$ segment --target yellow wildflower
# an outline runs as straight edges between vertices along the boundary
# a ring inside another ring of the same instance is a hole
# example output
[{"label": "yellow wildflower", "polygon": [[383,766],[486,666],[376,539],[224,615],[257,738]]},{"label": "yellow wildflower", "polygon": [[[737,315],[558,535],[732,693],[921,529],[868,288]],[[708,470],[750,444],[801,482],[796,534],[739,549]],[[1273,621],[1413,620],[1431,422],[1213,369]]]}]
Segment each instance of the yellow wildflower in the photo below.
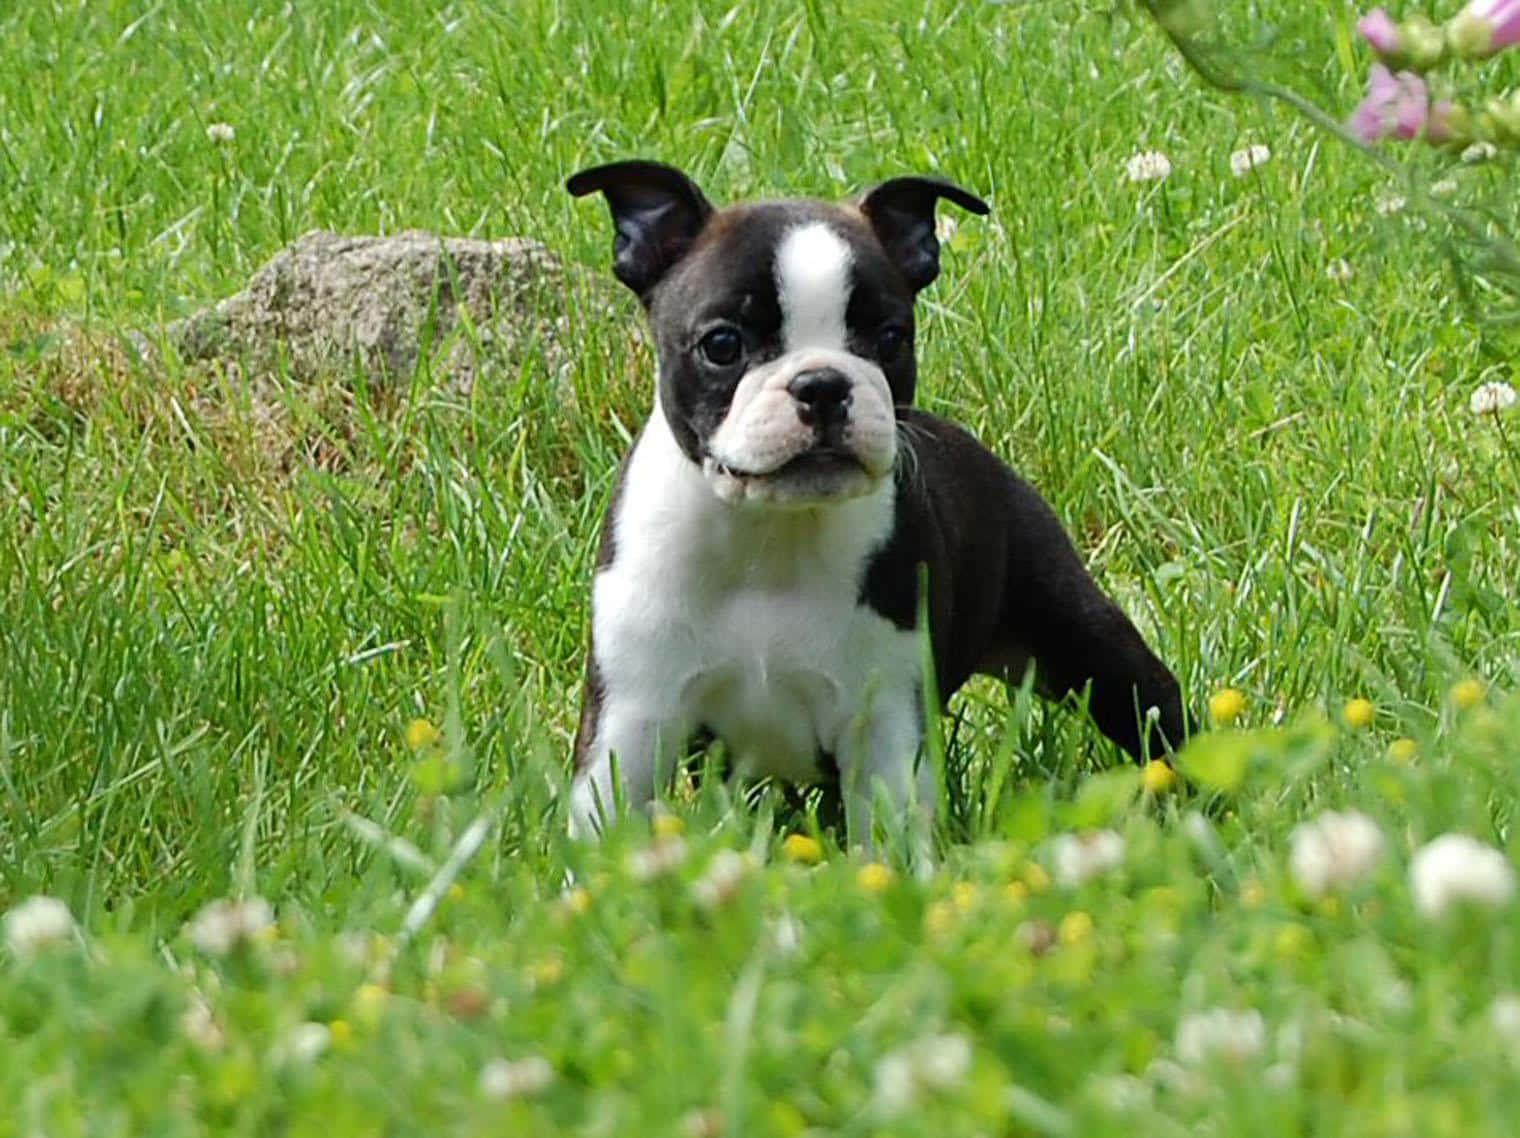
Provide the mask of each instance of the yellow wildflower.
[{"label": "yellow wildflower", "polygon": [[1087,939],[1092,935],[1094,928],[1093,918],[1086,912],[1078,910],[1067,913],[1060,922],[1058,933],[1061,943],[1068,945],[1077,944]]},{"label": "yellow wildflower", "polygon": [[431,722],[424,718],[416,718],[409,722],[405,730],[405,740],[408,747],[414,751],[421,750],[437,743],[441,740],[441,733]]},{"label": "yellow wildflower", "polygon": [[1227,726],[1235,722],[1244,712],[1246,705],[1245,695],[1236,688],[1224,688],[1214,694],[1209,701],[1210,716],[1216,726]]},{"label": "yellow wildflower", "polygon": [[1181,908],[1183,903],[1183,897],[1176,887],[1163,885],[1150,888],[1146,891],[1145,896],[1148,903],[1158,908],[1175,912]]},{"label": "yellow wildflower", "polygon": [[1049,888],[1051,881],[1049,873],[1037,863],[1028,861],[1022,869],[1021,874],[1022,879],[1032,893],[1040,893]]},{"label": "yellow wildflower", "polygon": [[816,864],[822,860],[824,855],[823,847],[817,839],[802,833],[788,834],[782,844],[782,853],[791,861],[809,865]]},{"label": "yellow wildflower", "polygon": [[533,964],[530,970],[530,976],[536,986],[550,986],[556,984],[565,974],[565,964],[563,958],[556,953],[545,957]]},{"label": "yellow wildflower", "polygon": [[1347,702],[1342,713],[1343,719],[1347,726],[1357,730],[1369,728],[1374,722],[1376,710],[1372,702],[1364,698],[1358,697]]},{"label": "yellow wildflower", "polygon": [[890,868],[880,863],[870,863],[860,868],[857,874],[857,881],[860,888],[869,893],[880,893],[885,891],[892,883],[894,876]]},{"label": "yellow wildflower", "polygon": [[336,1050],[346,1051],[352,1048],[354,1041],[354,1030],[350,1023],[343,1019],[335,1019],[328,1024],[329,1036],[331,1046]]},{"label": "yellow wildflower", "polygon": [[685,821],[680,817],[666,812],[662,812],[655,815],[653,822],[653,832],[657,839],[667,839],[681,836],[685,830]]},{"label": "yellow wildflower", "polygon": [[578,886],[570,889],[561,896],[560,903],[562,911],[572,915],[581,915],[588,911],[591,906],[591,894],[586,888]]},{"label": "yellow wildflower", "polygon": [[1176,772],[1169,764],[1163,761],[1156,760],[1147,763],[1142,772],[1142,785],[1145,791],[1153,795],[1160,795],[1168,792],[1175,787],[1177,780]]},{"label": "yellow wildflower", "polygon": [[1486,687],[1481,679],[1469,678],[1452,685],[1448,694],[1451,703],[1459,710],[1470,710],[1483,702],[1487,693]]},{"label": "yellow wildflower", "polygon": [[391,994],[384,988],[374,983],[364,983],[356,990],[352,1003],[353,1015],[363,1024],[371,1025],[379,1021]]},{"label": "yellow wildflower", "polygon": [[1312,943],[1312,934],[1303,924],[1291,923],[1282,926],[1274,936],[1274,948],[1278,955],[1284,958],[1291,959],[1302,956]]},{"label": "yellow wildflower", "polygon": [[939,900],[932,903],[926,908],[924,919],[926,931],[934,937],[941,937],[949,933],[954,926],[956,915],[954,907],[946,900]]},{"label": "yellow wildflower", "polygon": [[1387,750],[1387,755],[1390,760],[1400,763],[1407,764],[1413,762],[1417,756],[1418,748],[1416,741],[1411,738],[1404,737],[1392,741]]}]

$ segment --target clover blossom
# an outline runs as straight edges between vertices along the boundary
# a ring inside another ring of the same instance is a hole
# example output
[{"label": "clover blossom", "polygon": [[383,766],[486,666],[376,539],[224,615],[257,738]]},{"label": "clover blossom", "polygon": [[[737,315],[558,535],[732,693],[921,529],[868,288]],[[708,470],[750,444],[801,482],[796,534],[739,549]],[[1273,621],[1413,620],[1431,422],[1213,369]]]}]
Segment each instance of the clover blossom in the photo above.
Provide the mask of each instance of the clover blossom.
[{"label": "clover blossom", "polygon": [[1411,886],[1416,909],[1426,918],[1440,918],[1455,906],[1466,904],[1493,909],[1506,905],[1513,899],[1517,888],[1515,871],[1503,853],[1468,836],[1449,833],[1436,838],[1416,852],[1410,864]]},{"label": "clover blossom", "polygon": [[1375,821],[1355,810],[1343,812],[1325,812],[1312,821],[1300,824],[1292,831],[1290,867],[1293,877],[1308,896],[1318,898],[1337,889],[1355,884],[1375,871],[1383,857],[1385,844],[1383,836]]},{"label": "clover blossom", "polygon": [[66,903],[52,897],[39,895],[31,897],[6,912],[0,922],[4,929],[5,941],[14,955],[23,959],[36,955],[41,951],[74,939],[77,929],[72,915]]},{"label": "clover blossom", "polygon": [[1368,94],[1354,112],[1349,126],[1362,141],[1371,144],[1393,136],[1407,141],[1422,137],[1437,144],[1455,139],[1459,114],[1450,102],[1444,101],[1432,104],[1429,86],[1421,75],[1407,70],[1394,73],[1382,64],[1375,64],[1370,71]]},{"label": "clover blossom", "polygon": [[1401,39],[1398,25],[1384,8],[1375,8],[1358,22],[1357,30],[1380,57],[1389,57],[1397,55],[1401,49]]},{"label": "clover blossom", "polygon": [[1435,66],[1445,58],[1448,48],[1446,32],[1423,16],[1416,16],[1401,22],[1396,21],[1380,6],[1372,10],[1358,22],[1357,30],[1382,61],[1395,68],[1423,72]]}]

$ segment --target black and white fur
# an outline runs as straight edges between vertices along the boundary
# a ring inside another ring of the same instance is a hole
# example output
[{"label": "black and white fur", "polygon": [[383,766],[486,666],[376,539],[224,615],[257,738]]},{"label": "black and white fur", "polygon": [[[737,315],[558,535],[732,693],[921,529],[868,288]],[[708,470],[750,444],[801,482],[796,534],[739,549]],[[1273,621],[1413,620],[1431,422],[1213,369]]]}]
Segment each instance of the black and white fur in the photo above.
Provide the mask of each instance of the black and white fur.
[{"label": "black and white fur", "polygon": [[[605,194],[617,230],[613,272],[640,296],[649,316],[661,365],[657,402],[622,470],[606,523],[593,592],[591,644],[571,804],[572,833],[593,835],[619,799],[640,806],[655,796],[696,737],[720,737],[741,774],[808,783],[837,774],[851,842],[869,843],[884,803],[898,825],[912,813],[921,822],[936,799],[931,764],[919,762],[926,713],[978,672],[1020,680],[1032,661],[1041,690],[1054,696],[1090,689],[1089,707],[1100,729],[1138,759],[1181,742],[1186,722],[1176,682],[1123,613],[1096,587],[1056,519],[1034,490],[958,426],[915,408],[914,299],[939,271],[933,212],[940,197],[982,214],[986,203],[951,183],[925,177],[889,180],[852,206],[792,199],[715,209],[684,173],[652,162],[623,162],[583,171],[567,183],[572,194]],[[939,691],[925,696],[918,635],[920,566],[927,566],[929,627]]]}]

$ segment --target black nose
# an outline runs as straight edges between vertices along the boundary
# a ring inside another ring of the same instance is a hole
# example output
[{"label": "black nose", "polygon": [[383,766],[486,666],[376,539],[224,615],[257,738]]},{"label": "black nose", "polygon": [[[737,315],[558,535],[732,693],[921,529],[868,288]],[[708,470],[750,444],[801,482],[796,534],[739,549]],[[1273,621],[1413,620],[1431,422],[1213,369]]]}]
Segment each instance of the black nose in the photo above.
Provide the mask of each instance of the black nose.
[{"label": "black nose", "polygon": [[826,368],[799,373],[789,383],[787,389],[795,401],[799,419],[805,425],[822,428],[838,424],[846,417],[852,398],[852,383],[846,376],[835,370]]}]

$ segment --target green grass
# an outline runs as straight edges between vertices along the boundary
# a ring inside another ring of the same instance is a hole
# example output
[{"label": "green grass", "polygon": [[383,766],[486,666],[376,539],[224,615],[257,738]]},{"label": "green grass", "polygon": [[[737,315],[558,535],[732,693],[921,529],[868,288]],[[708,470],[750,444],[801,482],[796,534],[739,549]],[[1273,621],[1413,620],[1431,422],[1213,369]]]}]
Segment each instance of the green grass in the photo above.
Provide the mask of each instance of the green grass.
[{"label": "green grass", "polygon": [[[1149,29],[1101,5],[1023,4],[596,5],[582,1],[249,5],[19,3],[0,13],[0,865],[0,912],[39,892],[67,901],[89,946],[22,960],[0,953],[0,1133],[1173,1134],[1511,1134],[1520,1042],[1492,1027],[1490,1005],[1520,984],[1517,908],[1429,922],[1414,910],[1404,870],[1417,845],[1455,829],[1516,853],[1520,549],[1520,424],[1475,420],[1466,400],[1513,352],[1466,321],[1440,259],[1441,226],[1373,208],[1400,187],[1284,113],[1204,92]],[[719,202],[763,193],[847,194],[892,173],[938,170],[990,198],[994,217],[961,222],[923,316],[921,402],[967,423],[1038,485],[1199,704],[1225,685],[1246,693],[1246,724],[1282,730],[1221,733],[1191,761],[1205,785],[1190,799],[1138,797],[1116,754],[1081,717],[976,683],[947,725],[954,779],[939,874],[868,891],[827,833],[824,865],[789,864],[780,837],[811,824],[770,797],[739,804],[712,783],[672,804],[685,827],[686,861],[650,882],[629,870],[652,841],[647,820],[625,822],[601,849],[569,848],[559,801],[579,695],[592,552],[613,469],[652,395],[628,311],[572,297],[573,401],[534,351],[458,396],[426,375],[285,383],[271,428],[241,381],[192,367],[132,363],[119,340],[235,290],[275,251],[308,229],[538,236],[568,259],[605,272],[610,230],[602,208],[564,195],[562,178],[585,164],[638,153],[683,164]],[[1292,827],[1321,810],[1352,806],[1379,821],[1390,853],[1373,879],[1326,903],[1305,899],[1287,871]],[[1357,99],[1351,7],[1284,0],[1260,6],[1300,81],[1342,110]],[[970,1041],[970,1071],[894,1119],[872,1105],[892,1054],[936,1034]],[[1176,1072],[1178,1021],[1210,1007],[1261,1011],[1263,1053]],[[223,959],[199,953],[182,927],[207,901],[259,894],[276,906],[274,934]],[[1058,834],[1105,825],[1126,837],[1124,866],[1075,890],[1045,881]],[[415,937],[400,935],[408,908],[475,818],[493,825],[487,842]],[[503,1103],[479,1091],[484,1063],[536,1055],[558,1072],[548,1089]],[[691,888],[723,849],[752,850],[756,864],[727,903],[705,910]],[[1456,200],[1510,206],[1514,169],[1506,162],[1454,170]],[[1129,185],[1124,160],[1153,147],[1172,157],[1166,182]],[[290,1033],[304,1022],[335,1024],[326,1054],[291,1058]],[[1274,156],[1250,177],[1231,175],[1229,152],[1258,141]],[[1490,685],[1484,705],[1461,712],[1446,692],[1469,675]],[[405,730],[416,717],[441,725],[443,741],[413,751]],[[420,859],[396,858],[353,815],[415,845]],[[1350,697],[1376,703],[1370,729],[1339,725]],[[559,899],[568,866],[587,890],[583,912]],[[194,1001],[209,1005],[215,1031],[185,1029]],[[1397,737],[1417,741],[1413,765],[1385,757]]]}]

